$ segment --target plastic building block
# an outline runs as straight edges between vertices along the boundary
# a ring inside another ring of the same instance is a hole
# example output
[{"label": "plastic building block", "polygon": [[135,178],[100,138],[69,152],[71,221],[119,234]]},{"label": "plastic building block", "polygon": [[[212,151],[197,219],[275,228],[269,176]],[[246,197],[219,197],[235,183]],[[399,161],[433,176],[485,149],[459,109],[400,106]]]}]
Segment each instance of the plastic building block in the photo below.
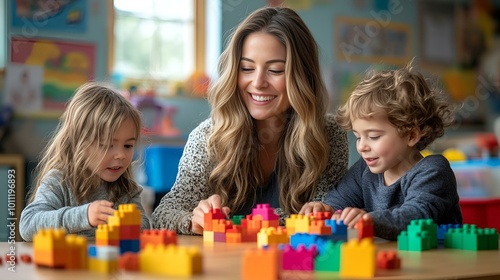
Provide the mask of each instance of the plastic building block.
[{"label": "plastic building block", "polygon": [[226,233],[224,232],[214,232],[214,242],[220,242],[225,243],[226,241]]},{"label": "plastic building block", "polygon": [[276,228],[273,227],[269,228],[263,228],[257,235],[257,246],[258,248],[262,248],[266,246],[275,246],[281,244],[287,244],[289,243],[289,239],[285,228],[281,227]]},{"label": "plastic building block", "polygon": [[114,246],[102,246],[90,245],[88,248],[88,269],[91,271],[108,274],[118,271],[119,248]]},{"label": "plastic building block", "polygon": [[379,251],[377,254],[377,268],[382,269],[400,269],[401,267],[401,260],[398,255],[396,251]]},{"label": "plastic building block", "polygon": [[[15,254],[9,255],[8,252],[5,256],[5,259],[7,263],[10,262],[14,262],[12,263],[17,264],[17,258]],[[0,259],[1,261],[1,257]]]},{"label": "plastic building block", "polygon": [[402,250],[407,251],[408,249],[409,244],[408,241],[408,232],[406,231],[401,231],[397,238],[397,246],[398,250]]},{"label": "plastic building block", "polygon": [[236,215],[231,218],[231,219],[233,223],[233,225],[241,225],[241,220],[245,218],[245,216],[241,215]]},{"label": "plastic building block", "polygon": [[214,220],[213,222],[213,226],[212,231],[221,233],[225,233],[227,230],[228,229],[232,228],[233,225],[231,220]]},{"label": "plastic building block", "polygon": [[308,250],[304,245],[299,245],[296,250],[292,246],[286,245],[282,253],[282,269],[285,270],[314,271],[314,260],[317,254],[316,246],[312,244]]},{"label": "plastic building block", "polygon": [[204,230],[203,233],[203,239],[204,243],[213,243],[215,242],[214,237],[214,232],[212,231]]},{"label": "plastic building block", "polygon": [[165,245],[172,244],[176,244],[178,243],[177,236],[176,232],[172,230],[160,229],[156,229],[152,230],[144,230],[140,235],[140,248],[143,249],[146,245],[147,244],[155,244],[153,245],[161,244]]},{"label": "plastic building block", "polygon": [[462,226],[462,224],[441,224],[443,225],[439,225],[437,229],[438,239],[438,244],[444,242],[444,236],[446,232],[447,232],[449,228],[461,228]]},{"label": "plastic building block", "polygon": [[323,252],[320,251],[320,254],[315,258],[314,263],[315,271],[332,272],[339,272],[340,270],[341,249],[342,241],[336,242],[328,240],[324,246]]},{"label": "plastic building block", "polygon": [[279,275],[281,263],[281,252],[275,248],[270,248],[266,249],[250,249],[244,252],[242,259],[242,280],[252,280],[256,279],[263,280],[275,280],[279,279]]},{"label": "plastic building block", "polygon": [[118,262],[118,267],[120,270],[131,271],[139,271],[139,258],[137,253],[127,252],[125,253],[119,257]]},{"label": "plastic building block", "polygon": [[139,240],[140,238],[141,229],[141,225],[120,225],[119,228],[119,239],[122,240]]},{"label": "plastic building block", "polygon": [[140,240],[138,239],[136,240],[120,240],[119,243],[120,254],[122,254],[126,252],[139,252],[140,250]]},{"label": "plastic building block", "polygon": [[363,219],[359,219],[356,225],[356,226],[358,233],[358,240],[361,240],[365,238],[369,238],[373,239],[374,235],[374,230],[373,221],[371,218],[366,220],[362,218]]},{"label": "plastic building block", "polygon": [[332,213],[327,211],[328,212],[318,212],[311,214],[314,218],[316,220],[327,220],[331,219]]},{"label": "plastic building block", "polygon": [[269,206],[269,204],[257,204],[255,208],[252,211],[252,215],[254,216],[261,215],[262,219],[262,220],[266,221],[275,220],[279,220],[279,216],[274,213],[274,209]]},{"label": "plastic building block", "polygon": [[277,228],[279,225],[279,220],[262,220],[261,223],[261,228],[266,228],[273,227]]},{"label": "plastic building block", "polygon": [[113,216],[108,217],[108,225],[115,226],[119,226],[126,225],[124,226],[133,225],[141,225],[141,212],[137,209],[137,205],[133,204],[120,204],[115,212]]},{"label": "plastic building block", "polygon": [[347,238],[348,228],[347,230],[347,225],[345,225],[343,220],[338,221],[334,219],[329,219],[331,220],[325,220],[325,224],[326,226],[330,226],[332,229],[332,233],[333,235],[342,236],[346,236]]},{"label": "plastic building block", "polygon": [[119,232],[119,226],[114,226],[106,224],[102,224],[97,226],[97,228],[95,232],[95,244],[99,246],[118,246],[119,244],[120,233]]},{"label": "plastic building block", "polygon": [[424,251],[432,249],[431,244],[431,239],[432,239],[427,231],[418,232],[412,231],[414,232],[408,232],[408,251]]},{"label": "plastic building block", "polygon": [[190,276],[202,273],[202,258],[198,248],[196,247],[189,247],[170,245],[165,246],[161,245],[154,246],[149,243],[139,254],[140,270],[144,272],[167,276]]},{"label": "plastic building block", "polygon": [[225,220],[226,216],[225,215],[221,210],[220,208],[214,208],[216,209],[212,209],[207,213],[205,213],[204,218],[204,230],[211,231],[213,231],[212,227],[214,219],[215,220]]},{"label": "plastic building block", "polygon": [[66,264],[67,254],[65,236],[66,238],[66,232],[62,229],[40,229],[35,235],[33,239],[34,254],[33,259],[34,259],[34,263],[40,266],[44,266],[56,268],[64,268]]},{"label": "plastic building block", "polygon": [[445,233],[444,246],[446,248],[448,248],[461,249],[463,240],[462,235],[462,228],[451,228]]},{"label": "plastic building block", "polygon": [[30,255],[26,254],[21,254],[20,259],[23,263],[27,263],[28,264],[32,262],[32,259]]},{"label": "plastic building block", "polygon": [[437,226],[432,219],[420,219],[416,220],[412,220],[408,226],[407,225],[408,236],[412,237],[412,232],[420,232],[427,231],[428,233],[429,243],[430,249],[437,248],[438,242],[437,238],[438,240]]},{"label": "plastic building block", "polygon": [[68,269],[87,269],[87,241],[85,237],[72,234],[70,234],[65,237],[67,252],[67,256],[65,268]]},{"label": "plastic building block", "polygon": [[340,276],[342,277],[367,278],[374,277],[375,271],[375,251],[376,249],[372,239],[368,238],[365,238],[360,241],[354,240],[350,240],[349,242],[342,244],[341,249],[341,255]]},{"label": "plastic building block", "polygon": [[309,233],[309,229],[311,222],[314,218],[312,216],[304,215],[297,215],[295,222],[295,233]]},{"label": "plastic building block", "polygon": [[330,226],[326,226],[325,224],[325,220],[312,220],[309,228],[309,232],[310,234],[325,235],[331,235],[332,233],[332,229]]}]

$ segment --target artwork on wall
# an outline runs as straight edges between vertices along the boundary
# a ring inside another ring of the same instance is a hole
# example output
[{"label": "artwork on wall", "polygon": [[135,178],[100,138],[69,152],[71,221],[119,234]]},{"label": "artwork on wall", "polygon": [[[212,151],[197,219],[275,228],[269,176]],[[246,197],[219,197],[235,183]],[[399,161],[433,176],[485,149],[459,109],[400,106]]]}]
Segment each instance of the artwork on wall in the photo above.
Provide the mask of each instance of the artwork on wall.
[{"label": "artwork on wall", "polygon": [[44,111],[57,110],[63,110],[66,102],[72,95],[77,87],[89,80],[95,79],[95,46],[91,44],[76,42],[51,40],[49,39],[30,39],[11,37],[11,62],[15,63],[43,67],[42,96],[42,108]]},{"label": "artwork on wall", "polygon": [[381,22],[371,19],[340,17],[334,23],[335,31],[334,42],[336,57],[340,60],[348,62],[355,62],[378,63],[399,65],[403,65],[409,62],[412,56],[412,39],[410,26],[406,24]]},{"label": "artwork on wall", "polygon": [[13,108],[14,112],[29,113],[34,113],[42,111],[42,96],[41,92],[43,76],[43,68],[40,66],[36,66],[13,63],[8,65],[7,64],[5,80],[5,88],[4,102]]},{"label": "artwork on wall", "polygon": [[86,31],[87,11],[87,0],[60,0],[56,1],[40,0],[14,0],[11,13],[12,27],[22,27],[24,31],[34,35],[39,30],[52,30],[64,32],[77,32],[82,33]]}]

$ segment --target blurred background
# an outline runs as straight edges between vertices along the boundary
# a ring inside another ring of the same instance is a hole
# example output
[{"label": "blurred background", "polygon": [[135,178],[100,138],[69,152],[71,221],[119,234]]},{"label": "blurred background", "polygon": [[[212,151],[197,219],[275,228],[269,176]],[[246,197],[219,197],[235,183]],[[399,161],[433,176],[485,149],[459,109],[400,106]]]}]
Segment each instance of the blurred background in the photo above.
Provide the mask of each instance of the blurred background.
[{"label": "blurred background", "polygon": [[[0,192],[6,191],[7,173],[12,167],[17,169],[17,203],[22,209],[25,194],[29,191],[39,155],[55,128],[66,103],[78,86],[88,80],[104,81],[113,84],[142,111],[145,123],[143,145],[136,150],[143,163],[136,167],[137,180],[147,188],[145,195],[146,204],[152,209],[160,197],[169,190],[175,179],[178,161],[188,135],[192,129],[209,116],[210,108],[205,98],[208,83],[216,78],[218,58],[232,29],[251,12],[266,5],[284,5],[295,9],[308,25],[319,45],[323,75],[329,91],[331,112],[343,101],[368,69],[389,69],[403,66],[414,59],[414,64],[434,85],[447,93],[451,102],[459,105],[456,124],[440,139],[430,146],[427,153],[446,153],[450,159],[468,162],[455,168],[465,189],[477,183],[484,192],[469,191],[462,195],[496,196],[496,192],[491,190],[498,181],[491,179],[486,183],[473,180],[487,177],[482,173],[464,175],[462,171],[472,166],[490,172],[489,179],[499,171],[498,150],[500,103],[500,27],[500,0],[254,0],[140,0],[68,0],[64,1],[30,0],[0,0],[0,107]],[[351,163],[358,158],[351,135]],[[471,165],[478,160],[482,165]]]}]

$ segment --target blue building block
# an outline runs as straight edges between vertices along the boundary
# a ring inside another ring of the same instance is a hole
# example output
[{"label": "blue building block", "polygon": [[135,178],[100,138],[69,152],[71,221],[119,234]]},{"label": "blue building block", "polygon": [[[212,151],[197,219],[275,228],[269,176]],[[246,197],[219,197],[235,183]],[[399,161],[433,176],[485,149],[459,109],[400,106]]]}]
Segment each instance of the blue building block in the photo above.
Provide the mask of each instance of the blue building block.
[{"label": "blue building block", "polygon": [[119,244],[120,250],[120,255],[126,252],[131,252],[136,253],[140,251],[140,241],[138,240],[120,240]]}]

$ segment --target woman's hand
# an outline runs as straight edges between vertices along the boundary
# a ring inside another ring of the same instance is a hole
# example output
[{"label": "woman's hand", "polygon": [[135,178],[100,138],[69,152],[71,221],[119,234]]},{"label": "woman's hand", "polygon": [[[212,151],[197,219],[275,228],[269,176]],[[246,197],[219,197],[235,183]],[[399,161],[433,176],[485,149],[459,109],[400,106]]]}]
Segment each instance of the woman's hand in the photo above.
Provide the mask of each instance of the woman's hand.
[{"label": "woman's hand", "polygon": [[89,223],[92,227],[96,227],[98,225],[102,224],[106,224],[109,216],[113,216],[115,211],[116,210],[112,208],[114,204],[112,202],[104,200],[98,200],[93,202],[89,205],[87,214]]},{"label": "woman's hand", "polygon": [[312,213],[323,212],[333,212],[333,208],[330,206],[321,202],[309,202],[305,204],[304,204],[299,213],[300,214],[304,215],[308,215]]},{"label": "woman's hand", "polygon": [[343,220],[345,225],[349,228],[354,228],[358,222],[361,218],[367,220],[371,219],[371,215],[362,209],[350,207],[347,207],[342,210],[338,210],[334,212],[331,218],[337,220],[337,221],[342,220]]},{"label": "woman's hand", "polygon": [[227,216],[231,210],[227,207],[222,207],[221,203],[221,199],[219,195],[213,195],[205,200],[201,200],[198,205],[193,211],[193,215],[191,221],[191,232],[199,234],[203,234],[204,221],[204,217],[205,213],[207,213],[212,209],[219,208]]}]

